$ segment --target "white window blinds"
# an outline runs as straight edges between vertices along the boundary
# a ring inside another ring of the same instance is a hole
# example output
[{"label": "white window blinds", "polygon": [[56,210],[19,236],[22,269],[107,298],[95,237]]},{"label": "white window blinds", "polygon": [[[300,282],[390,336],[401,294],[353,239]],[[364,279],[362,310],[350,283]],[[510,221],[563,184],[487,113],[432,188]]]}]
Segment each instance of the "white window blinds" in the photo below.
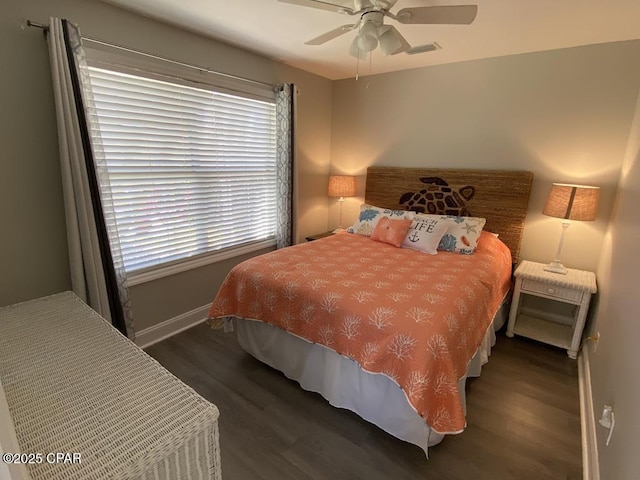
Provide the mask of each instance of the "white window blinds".
[{"label": "white window blinds", "polygon": [[127,274],[201,255],[274,238],[276,226],[276,120],[274,103],[97,68],[89,67],[98,129],[92,133],[95,149],[103,149],[114,204],[117,227]]}]

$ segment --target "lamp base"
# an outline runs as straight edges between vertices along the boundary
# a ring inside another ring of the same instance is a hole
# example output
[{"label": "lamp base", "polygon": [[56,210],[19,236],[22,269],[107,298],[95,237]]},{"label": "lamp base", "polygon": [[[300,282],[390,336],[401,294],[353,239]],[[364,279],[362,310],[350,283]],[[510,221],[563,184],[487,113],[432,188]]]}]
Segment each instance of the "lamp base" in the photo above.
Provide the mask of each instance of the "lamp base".
[{"label": "lamp base", "polygon": [[543,270],[559,274],[566,275],[568,272],[567,268],[562,265],[558,260],[555,260],[543,268],[545,269]]}]

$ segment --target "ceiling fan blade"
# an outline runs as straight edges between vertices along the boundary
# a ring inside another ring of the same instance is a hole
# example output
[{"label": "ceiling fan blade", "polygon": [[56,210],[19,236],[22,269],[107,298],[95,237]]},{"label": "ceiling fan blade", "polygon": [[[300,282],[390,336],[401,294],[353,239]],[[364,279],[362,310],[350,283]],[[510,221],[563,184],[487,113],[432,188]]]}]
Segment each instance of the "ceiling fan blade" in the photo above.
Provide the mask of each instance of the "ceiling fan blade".
[{"label": "ceiling fan blade", "polygon": [[414,47],[409,48],[411,49],[406,50],[406,54],[413,55],[422,53],[431,52],[442,48],[437,42],[433,42],[433,43],[421,45]]},{"label": "ceiling fan blade", "polygon": [[307,45],[321,45],[335,38],[356,28],[358,24],[352,24],[348,25],[344,25],[325,33],[304,43]]},{"label": "ceiling fan blade", "polygon": [[374,5],[380,7],[386,10],[390,10],[397,2],[397,0],[372,0],[373,3],[377,5]]},{"label": "ceiling fan blade", "polygon": [[477,14],[478,9],[477,5],[457,5],[455,6],[443,6],[417,7],[401,9],[396,15],[396,20],[401,23],[406,24],[469,24],[473,22]]},{"label": "ceiling fan blade", "polygon": [[379,46],[384,55],[393,55],[407,51],[412,47],[410,45],[394,26],[384,25],[379,30]]},{"label": "ceiling fan blade", "polygon": [[[278,0],[279,2],[301,6],[314,8],[323,10],[352,15],[354,14],[353,8],[338,3],[334,3],[322,0]],[[352,1],[347,2],[352,4]]]}]

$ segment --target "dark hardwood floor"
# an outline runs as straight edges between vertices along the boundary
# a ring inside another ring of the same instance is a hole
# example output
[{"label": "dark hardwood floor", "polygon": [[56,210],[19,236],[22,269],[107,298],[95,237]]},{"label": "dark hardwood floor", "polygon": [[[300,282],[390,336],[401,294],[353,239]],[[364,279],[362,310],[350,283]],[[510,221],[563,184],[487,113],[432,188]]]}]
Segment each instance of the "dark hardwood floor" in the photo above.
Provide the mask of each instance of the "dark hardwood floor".
[{"label": "dark hardwood floor", "polygon": [[564,351],[519,338],[509,339],[501,334],[481,377],[467,381],[468,427],[462,434],[446,437],[442,443],[430,449],[430,458],[426,459],[421,449],[392,437],[349,411],[332,407],[320,395],[304,391],[293,381],[249,356],[238,345],[235,334],[210,329],[203,324],[148,348],[147,352],[173,373],[218,407],[223,478],[227,480],[326,480],[361,479],[496,480],[509,479],[526,480],[567,479],[578,480],[582,478],[579,402],[576,362],[569,359]]}]

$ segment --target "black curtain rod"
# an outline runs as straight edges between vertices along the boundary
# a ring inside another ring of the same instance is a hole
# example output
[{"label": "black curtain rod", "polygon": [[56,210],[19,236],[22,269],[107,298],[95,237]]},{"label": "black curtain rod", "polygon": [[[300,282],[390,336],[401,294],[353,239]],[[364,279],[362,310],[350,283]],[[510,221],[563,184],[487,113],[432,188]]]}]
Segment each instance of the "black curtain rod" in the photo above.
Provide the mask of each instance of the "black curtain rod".
[{"label": "black curtain rod", "polygon": [[[82,36],[82,39],[91,42],[110,47],[162,61],[185,67],[231,79],[250,83],[264,87],[275,88],[274,85],[220,72],[215,71],[209,68],[196,66],[156,55],[140,51],[119,45],[84,36]],[[27,20],[26,23],[27,26],[41,29],[46,32],[49,30],[49,26]]]}]

